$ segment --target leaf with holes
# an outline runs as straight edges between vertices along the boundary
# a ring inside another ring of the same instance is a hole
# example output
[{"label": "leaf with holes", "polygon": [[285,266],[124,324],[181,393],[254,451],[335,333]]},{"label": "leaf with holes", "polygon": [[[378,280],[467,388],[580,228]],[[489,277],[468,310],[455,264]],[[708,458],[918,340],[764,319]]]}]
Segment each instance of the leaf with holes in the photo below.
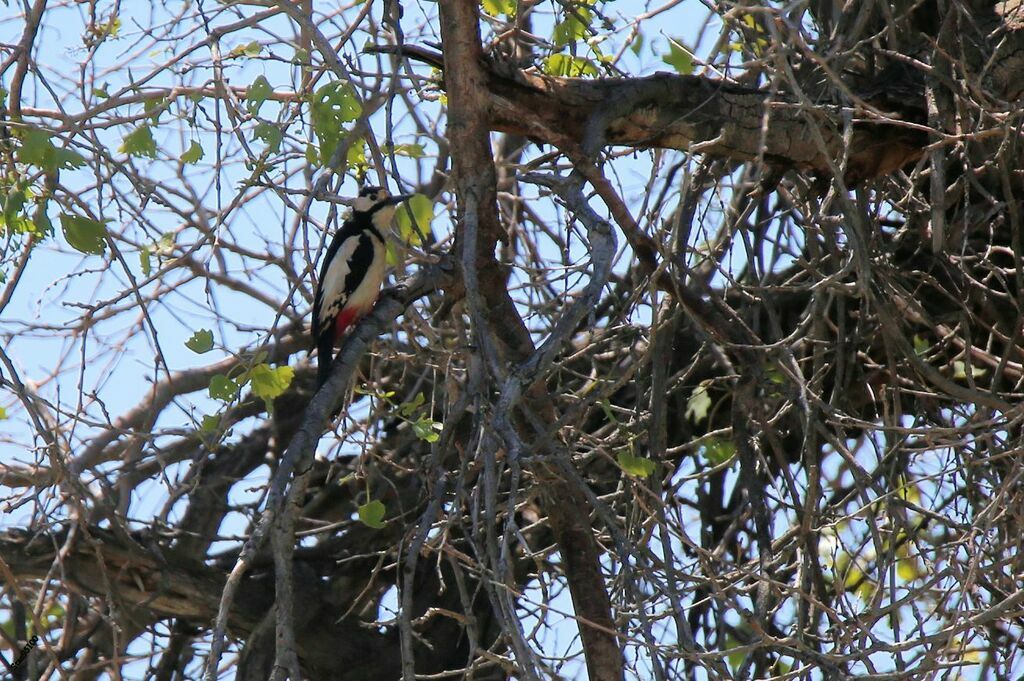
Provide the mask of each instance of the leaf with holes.
[{"label": "leaf with holes", "polygon": [[260,122],[255,126],[253,134],[254,139],[259,139],[266,143],[269,153],[278,153],[283,138],[283,135],[279,127],[273,124],[265,122]]},{"label": "leaf with holes", "polygon": [[212,350],[214,346],[214,338],[212,330],[200,329],[193,334],[184,344],[187,348],[198,354],[203,354]]},{"label": "leaf with holes", "polygon": [[237,396],[240,385],[233,380],[222,374],[218,374],[212,377],[209,386],[209,394],[211,398],[223,401],[233,401]]},{"label": "leaf with holes", "polygon": [[362,112],[362,108],[351,87],[346,82],[334,81],[326,84],[317,89],[312,98],[310,112],[313,131],[319,141],[320,162],[325,166],[341,140],[348,132],[343,124],[357,120]]}]

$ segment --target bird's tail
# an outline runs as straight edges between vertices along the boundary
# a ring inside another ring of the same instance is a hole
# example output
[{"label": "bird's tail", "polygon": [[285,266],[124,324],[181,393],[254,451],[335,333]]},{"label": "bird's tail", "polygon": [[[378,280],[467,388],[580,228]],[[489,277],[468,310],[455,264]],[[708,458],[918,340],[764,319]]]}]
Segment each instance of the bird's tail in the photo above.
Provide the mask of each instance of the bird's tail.
[{"label": "bird's tail", "polygon": [[333,342],[332,333],[322,333],[317,340],[317,361],[318,365],[317,380],[317,391],[321,388],[328,379],[334,358]]}]

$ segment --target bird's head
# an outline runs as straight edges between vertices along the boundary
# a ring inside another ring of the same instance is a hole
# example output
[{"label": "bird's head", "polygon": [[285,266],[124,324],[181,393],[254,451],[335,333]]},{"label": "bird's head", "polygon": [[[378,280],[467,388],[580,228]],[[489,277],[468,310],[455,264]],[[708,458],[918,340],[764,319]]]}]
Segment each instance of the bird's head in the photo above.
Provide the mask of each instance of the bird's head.
[{"label": "bird's head", "polygon": [[358,195],[352,203],[353,211],[357,214],[361,213],[370,215],[374,225],[383,232],[389,226],[398,204],[412,197],[409,195],[393,195],[385,188],[373,186],[366,186],[361,188]]}]

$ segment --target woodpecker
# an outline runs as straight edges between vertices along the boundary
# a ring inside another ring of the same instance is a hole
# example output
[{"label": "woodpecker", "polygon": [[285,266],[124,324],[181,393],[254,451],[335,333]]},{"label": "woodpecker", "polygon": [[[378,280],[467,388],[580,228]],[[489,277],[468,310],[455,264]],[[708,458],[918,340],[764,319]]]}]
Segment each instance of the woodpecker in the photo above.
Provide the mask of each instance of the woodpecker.
[{"label": "woodpecker", "polygon": [[318,355],[318,388],[326,382],[334,356],[334,349],[340,342],[345,331],[373,307],[385,276],[386,256],[385,236],[398,204],[408,199],[409,195],[391,195],[383,187],[367,186],[362,188],[352,205],[352,213],[335,235],[328,249],[321,267],[315,295],[312,323],[312,336]]}]

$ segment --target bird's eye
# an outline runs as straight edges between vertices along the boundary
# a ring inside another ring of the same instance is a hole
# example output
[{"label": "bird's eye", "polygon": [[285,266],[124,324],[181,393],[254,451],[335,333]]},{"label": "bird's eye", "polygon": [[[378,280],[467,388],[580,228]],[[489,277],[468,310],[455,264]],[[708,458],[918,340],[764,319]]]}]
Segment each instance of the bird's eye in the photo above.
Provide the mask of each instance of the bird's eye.
[{"label": "bird's eye", "polygon": [[371,201],[376,201],[378,197],[379,196],[375,193],[373,194],[371,194],[370,197]]}]

